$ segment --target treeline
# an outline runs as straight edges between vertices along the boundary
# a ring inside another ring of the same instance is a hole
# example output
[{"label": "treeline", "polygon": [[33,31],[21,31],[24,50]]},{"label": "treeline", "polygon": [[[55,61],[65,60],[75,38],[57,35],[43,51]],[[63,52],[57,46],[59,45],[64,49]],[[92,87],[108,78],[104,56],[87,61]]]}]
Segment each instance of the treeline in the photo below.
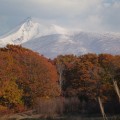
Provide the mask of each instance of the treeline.
[{"label": "treeline", "polygon": [[114,82],[116,82],[118,87],[120,87],[120,55],[100,54],[99,55],[93,54],[88,54],[79,56],[71,55],[61,55],[53,60],[48,59],[39,54],[27,49],[20,46],[8,45],[4,48],[0,48],[0,113],[4,112],[8,110],[13,110],[13,112],[18,112],[23,111],[30,108],[36,109],[40,113],[46,112],[50,113],[50,112],[63,114],[64,113],[95,113],[100,112],[98,101],[98,97],[100,98],[105,108],[105,111],[114,114],[119,113],[120,109],[119,98],[115,89]]},{"label": "treeline", "polygon": [[[94,54],[87,54],[85,55],[78,56],[70,55],[61,55],[54,59],[54,64],[56,65],[58,72],[60,76],[59,79],[62,91],[61,90],[61,95],[65,97],[69,98],[77,96],[81,103],[82,104],[83,104],[85,111],[90,112],[99,112],[99,109],[98,98],[101,98],[101,100],[103,104],[104,107],[105,105],[105,111],[114,113],[117,112],[119,113],[120,109],[119,97],[120,93],[117,93],[119,92],[120,82],[120,56],[118,55],[112,56],[114,55],[108,54],[98,54],[100,55]],[[116,87],[117,87],[118,92],[116,90],[115,86]],[[115,82],[117,85],[117,86],[114,85]]]},{"label": "treeline", "polygon": [[8,45],[4,48],[1,48],[0,51],[0,108],[1,112],[6,110],[9,109],[10,109],[16,112],[19,111],[23,111],[26,107],[29,108],[33,106],[35,102],[36,99],[40,97],[47,98],[51,97],[50,98],[59,96],[60,94],[60,92],[57,80],[58,80],[58,75],[55,66],[50,63],[45,57],[41,56],[37,53],[33,52],[32,51],[21,47],[21,46]]}]

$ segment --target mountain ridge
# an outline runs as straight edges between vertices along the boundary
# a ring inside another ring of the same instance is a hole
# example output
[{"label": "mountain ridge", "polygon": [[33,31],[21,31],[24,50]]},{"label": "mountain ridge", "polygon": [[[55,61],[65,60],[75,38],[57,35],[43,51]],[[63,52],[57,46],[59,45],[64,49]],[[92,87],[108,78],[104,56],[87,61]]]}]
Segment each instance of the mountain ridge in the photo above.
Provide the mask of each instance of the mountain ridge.
[{"label": "mountain ridge", "polygon": [[3,47],[9,44],[21,45],[25,47],[33,50],[40,53],[47,57],[52,58],[53,58],[60,54],[72,54],[79,55],[89,53],[105,53],[116,54],[120,54],[120,34],[118,33],[105,33],[89,32],[85,32],[81,30],[73,30],[65,28],[62,27],[54,24],[49,25],[45,24],[40,24],[40,23],[33,20],[31,19],[33,18],[28,18],[30,19],[26,19],[22,24],[18,26],[13,30],[7,34],[1,37],[0,38],[0,47]]}]

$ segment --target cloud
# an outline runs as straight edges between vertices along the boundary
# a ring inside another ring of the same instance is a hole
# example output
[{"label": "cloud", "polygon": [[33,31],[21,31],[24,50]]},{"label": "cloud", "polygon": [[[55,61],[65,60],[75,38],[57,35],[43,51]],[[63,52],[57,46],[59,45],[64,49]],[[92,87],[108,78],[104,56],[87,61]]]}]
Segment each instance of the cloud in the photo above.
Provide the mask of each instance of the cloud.
[{"label": "cloud", "polygon": [[0,19],[1,17],[0,21],[0,29],[2,32],[8,29],[10,29],[16,25],[21,21],[27,17],[30,16],[40,19],[40,20],[49,23],[55,22],[53,23],[58,24],[68,27],[73,28],[78,27],[81,29],[89,31],[107,31],[118,32],[120,31],[120,27],[119,23],[120,19],[120,14],[116,14],[120,11],[120,1],[118,0],[62,0],[64,1],[56,0],[0,0]]}]

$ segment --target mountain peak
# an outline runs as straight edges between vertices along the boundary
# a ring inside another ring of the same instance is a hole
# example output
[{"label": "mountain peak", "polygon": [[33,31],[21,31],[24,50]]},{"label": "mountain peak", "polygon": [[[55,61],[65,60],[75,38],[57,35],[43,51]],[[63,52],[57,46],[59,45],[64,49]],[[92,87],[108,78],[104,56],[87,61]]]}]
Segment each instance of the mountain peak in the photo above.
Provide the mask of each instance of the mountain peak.
[{"label": "mountain peak", "polygon": [[3,47],[7,45],[8,44],[21,44],[26,47],[38,52],[48,57],[53,58],[60,54],[74,54],[78,55],[83,54],[90,52],[99,53],[110,53],[115,54],[120,53],[120,35],[116,34],[103,34],[90,32],[78,31],[80,30],[77,31],[73,29],[72,31],[65,28],[57,25],[55,24],[47,24],[39,22],[37,21],[40,21],[36,19],[31,17],[28,17],[28,18],[24,20],[25,21],[7,34],[1,37],[0,38],[0,47]]},{"label": "mountain peak", "polygon": [[32,21],[33,18],[30,16],[31,17],[27,17],[26,20],[27,21]]},{"label": "mountain peak", "polygon": [[33,17],[29,16],[31,17],[26,17],[28,18],[24,19],[23,23],[26,23],[33,22]]},{"label": "mountain peak", "polygon": [[[11,31],[5,35],[0,38],[0,41],[3,41],[0,43],[4,43],[3,47],[4,46],[6,45],[4,44],[21,44],[27,41],[36,37],[38,33],[37,29],[38,31],[38,24],[33,21],[31,17],[29,17],[23,21],[20,25],[16,27]],[[2,46],[1,44],[0,46]]]},{"label": "mountain peak", "polygon": [[21,44],[28,41],[36,38],[42,36],[54,34],[67,34],[67,29],[61,27],[57,25],[53,24],[52,25],[42,24],[38,22],[33,18],[31,17],[26,18],[19,26],[18,26],[10,32],[0,38],[0,43],[3,43],[4,45],[1,44],[0,46],[5,46],[7,44]]}]

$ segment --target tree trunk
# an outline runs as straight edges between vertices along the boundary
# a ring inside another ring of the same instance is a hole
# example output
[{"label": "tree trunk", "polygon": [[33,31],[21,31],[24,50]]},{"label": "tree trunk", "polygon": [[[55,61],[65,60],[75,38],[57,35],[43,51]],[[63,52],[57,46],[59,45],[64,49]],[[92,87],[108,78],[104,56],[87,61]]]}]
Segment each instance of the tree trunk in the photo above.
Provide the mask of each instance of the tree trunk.
[{"label": "tree trunk", "polygon": [[120,92],[119,88],[117,84],[117,81],[113,81],[114,87],[117,94],[119,98],[119,103],[120,101]]},{"label": "tree trunk", "polygon": [[100,108],[103,118],[103,120],[108,120],[104,111],[104,108],[101,100],[99,96],[98,99],[98,100]]}]

